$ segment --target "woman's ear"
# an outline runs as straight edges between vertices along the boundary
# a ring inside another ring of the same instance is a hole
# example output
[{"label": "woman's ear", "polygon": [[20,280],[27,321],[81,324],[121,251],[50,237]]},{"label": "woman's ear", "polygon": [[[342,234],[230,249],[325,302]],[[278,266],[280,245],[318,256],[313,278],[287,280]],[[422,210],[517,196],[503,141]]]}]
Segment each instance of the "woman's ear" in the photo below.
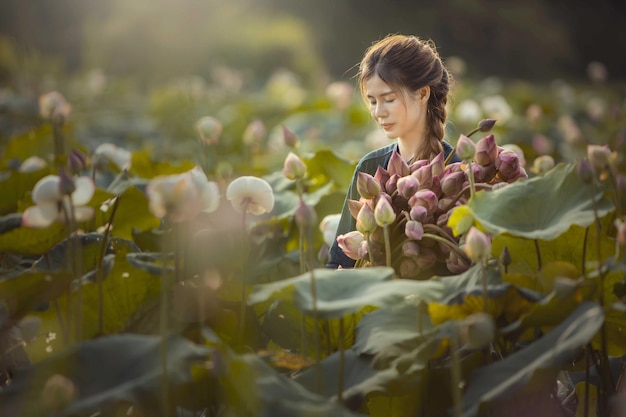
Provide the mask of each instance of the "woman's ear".
[{"label": "woman's ear", "polygon": [[430,95],[430,87],[428,86],[424,86],[417,90],[417,93],[419,98],[423,103],[427,103],[429,99]]}]

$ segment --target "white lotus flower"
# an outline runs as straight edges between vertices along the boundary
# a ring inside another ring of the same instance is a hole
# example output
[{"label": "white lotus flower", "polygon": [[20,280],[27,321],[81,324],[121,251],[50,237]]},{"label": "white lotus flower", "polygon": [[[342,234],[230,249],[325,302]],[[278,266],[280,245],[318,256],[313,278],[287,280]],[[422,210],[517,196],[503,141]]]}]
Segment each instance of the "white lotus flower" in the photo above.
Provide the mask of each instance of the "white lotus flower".
[{"label": "white lotus flower", "polygon": [[34,172],[42,169],[47,166],[47,162],[43,158],[36,156],[31,156],[22,162],[18,170],[19,172],[26,173]]},{"label": "white lotus flower", "polygon": [[236,211],[241,212],[245,211],[255,215],[259,215],[271,212],[274,206],[274,196],[273,191],[268,182],[260,178],[252,176],[243,176],[236,179],[230,183],[227,189],[226,197],[232,204]]},{"label": "white lotus flower", "polygon": [[194,219],[200,212],[210,213],[218,209],[220,199],[219,188],[216,182],[209,181],[201,168],[197,166],[191,170],[180,174],[165,176],[158,176],[150,180],[146,189],[149,201],[149,208],[156,217],[161,218],[168,215],[170,220],[176,223]]},{"label": "white lotus flower", "polygon": [[120,170],[129,169],[131,165],[132,157],[132,153],[126,149],[122,148],[110,143],[104,143],[99,145],[94,152],[94,158],[98,159],[105,158],[115,164]]},{"label": "white lotus flower", "polygon": [[71,106],[62,94],[56,91],[54,91],[41,95],[39,98],[39,108],[42,118],[50,120],[60,117],[67,119],[71,111]]},{"label": "white lotus flower", "polygon": [[76,222],[81,222],[89,220],[93,217],[94,211],[92,207],[85,206],[91,199],[95,190],[95,186],[93,180],[89,177],[85,176],[79,177],[74,180],[75,189],[70,196],[61,194],[61,180],[59,176],[55,175],[48,175],[37,182],[32,193],[32,199],[35,205],[26,209],[22,216],[22,224],[27,227],[40,228],[44,228],[50,225],[55,221],[66,222],[66,216],[65,212],[70,210],[70,204],[72,205]]}]

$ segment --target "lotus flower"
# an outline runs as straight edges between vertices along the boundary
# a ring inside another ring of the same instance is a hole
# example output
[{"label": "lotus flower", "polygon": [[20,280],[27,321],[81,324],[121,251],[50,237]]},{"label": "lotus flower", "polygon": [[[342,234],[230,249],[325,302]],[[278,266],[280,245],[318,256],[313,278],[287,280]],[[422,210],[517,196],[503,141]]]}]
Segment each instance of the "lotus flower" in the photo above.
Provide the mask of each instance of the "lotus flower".
[{"label": "lotus flower", "polygon": [[405,226],[405,233],[407,237],[413,240],[422,240],[424,232],[423,226],[420,222],[413,220],[408,220]]},{"label": "lotus flower", "polygon": [[610,163],[611,159],[611,152],[608,146],[594,145],[588,145],[587,150],[587,155],[589,160],[595,171],[595,172],[600,173],[608,167]]},{"label": "lotus flower", "polygon": [[488,135],[481,139],[476,143],[476,153],[474,158],[477,163],[482,166],[487,166],[495,163],[496,159],[498,155],[498,149],[496,141],[494,135]]},{"label": "lotus flower", "polygon": [[47,166],[47,162],[43,159],[37,156],[31,156],[22,162],[22,163],[18,169],[19,172],[26,173],[34,172],[44,168]]},{"label": "lotus flower", "polygon": [[369,233],[374,231],[377,227],[377,225],[375,217],[374,212],[368,204],[363,204],[357,216],[356,220],[356,224],[357,230],[363,233]]},{"label": "lotus flower", "polygon": [[378,201],[374,210],[375,219],[377,224],[382,227],[390,224],[394,222],[396,215],[389,199],[385,197],[381,197]]},{"label": "lotus flower", "polygon": [[199,137],[200,141],[206,144],[211,145],[217,144],[220,136],[223,130],[223,126],[221,122],[217,119],[208,115],[197,120],[195,126],[197,132]]},{"label": "lotus flower", "polygon": [[292,152],[289,152],[284,162],[283,173],[286,178],[291,180],[302,179],[306,174],[307,167],[306,166],[302,159]]},{"label": "lotus flower", "polygon": [[420,186],[419,182],[415,176],[411,175],[407,175],[397,180],[396,186],[399,194],[405,198],[409,199],[416,193]]},{"label": "lotus flower", "polygon": [[358,192],[363,198],[368,199],[372,199],[379,195],[381,191],[381,184],[372,176],[368,174],[363,172],[359,172],[357,177],[357,181],[356,183]]},{"label": "lotus flower", "polygon": [[338,245],[347,256],[352,259],[355,260],[361,259],[359,252],[361,245],[365,240],[364,236],[361,232],[357,231],[353,231],[337,236],[337,241]]},{"label": "lotus flower", "polygon": [[266,181],[260,178],[252,176],[243,176],[236,179],[230,183],[227,189],[226,196],[237,212],[246,212],[255,215],[259,215],[271,212],[274,206],[274,194],[270,184]]},{"label": "lotus flower", "polygon": [[201,212],[213,212],[218,208],[220,199],[219,189],[217,183],[209,181],[201,168],[197,166],[191,170],[184,173],[166,176],[157,176],[148,183],[146,190],[148,197],[150,210],[156,217],[161,218],[168,215],[170,220],[176,223],[192,220]]},{"label": "lotus flower", "polygon": [[425,207],[428,213],[431,214],[437,209],[438,205],[438,198],[436,194],[432,191],[427,189],[421,189],[412,196],[409,200],[409,204],[412,208],[417,205]]},{"label": "lotus flower", "polygon": [[468,137],[462,134],[461,134],[458,140],[456,147],[456,152],[459,157],[465,161],[469,161],[473,159],[475,155],[476,151],[476,146],[472,140]]},{"label": "lotus flower", "polygon": [[499,153],[495,163],[496,169],[498,170],[505,180],[511,179],[520,173],[520,165],[518,156],[514,151],[504,150]]},{"label": "lotus flower", "polygon": [[94,212],[94,208],[85,206],[91,199],[95,190],[95,186],[93,180],[86,176],[77,178],[71,182],[73,190],[70,194],[64,194],[61,187],[62,183],[61,177],[54,175],[49,175],[38,181],[33,190],[32,195],[32,199],[35,205],[26,209],[22,216],[22,224],[27,227],[40,228],[44,228],[50,225],[55,221],[66,222],[66,213],[72,209],[74,214],[75,220],[79,222],[90,220],[93,216]]},{"label": "lotus flower", "polygon": [[64,96],[57,91],[53,91],[42,95],[39,98],[39,108],[40,114],[44,119],[53,120],[60,118],[67,119],[71,111],[71,105],[66,100]]}]

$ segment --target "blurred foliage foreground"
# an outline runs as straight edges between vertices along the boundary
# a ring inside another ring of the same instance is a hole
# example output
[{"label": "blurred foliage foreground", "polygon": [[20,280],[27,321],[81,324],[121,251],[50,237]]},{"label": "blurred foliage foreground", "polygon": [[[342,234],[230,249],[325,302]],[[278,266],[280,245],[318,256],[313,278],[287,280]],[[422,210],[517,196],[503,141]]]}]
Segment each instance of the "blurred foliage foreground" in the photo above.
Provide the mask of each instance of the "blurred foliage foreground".
[{"label": "blurred foliage foreground", "polygon": [[[493,135],[514,144],[505,155],[522,174],[499,186],[475,178],[483,168],[504,176],[504,162],[482,163],[465,136],[458,149],[466,161],[455,168],[463,178],[447,221],[429,224],[441,234],[411,232],[422,254],[444,241],[463,262],[458,270],[435,272],[422,265],[417,253],[404,252],[419,274],[393,267],[392,256],[339,271],[323,268],[334,233],[331,218],[339,211],[354,168],[325,138],[334,115],[347,116],[354,135],[367,119],[347,106],[324,112],[303,110],[301,99],[287,118],[274,117],[276,142],[271,141],[261,122],[241,127],[238,142],[222,143],[237,118],[237,107],[223,108],[219,118],[202,117],[184,127],[174,109],[190,101],[173,102],[161,95],[162,125],[173,136],[177,128],[194,130],[198,138],[188,159],[138,145],[132,152],[112,143],[95,144],[77,140],[69,123],[70,106],[58,92],[41,98],[41,115],[46,121],[6,140],[0,164],[0,414],[8,416],[358,416],[422,416],[535,415],[540,416],[625,415],[626,277],[624,209],[626,204],[622,102],[615,111],[591,112],[570,96],[566,102],[533,103],[527,89],[508,98],[528,112],[522,116],[501,97],[481,102],[460,94],[454,113],[458,129],[464,121],[489,116],[498,119]],[[391,167],[383,188],[392,195],[417,170],[442,189],[448,166],[427,164],[428,172],[401,164]],[[392,200],[394,211],[384,213],[380,189],[358,207],[374,204],[375,227],[388,228],[396,218],[410,215]],[[238,109],[248,115],[261,98],[253,97]],[[524,171],[525,157],[537,160]],[[511,128],[498,131],[500,119]],[[413,208],[422,202],[408,199]]]}]

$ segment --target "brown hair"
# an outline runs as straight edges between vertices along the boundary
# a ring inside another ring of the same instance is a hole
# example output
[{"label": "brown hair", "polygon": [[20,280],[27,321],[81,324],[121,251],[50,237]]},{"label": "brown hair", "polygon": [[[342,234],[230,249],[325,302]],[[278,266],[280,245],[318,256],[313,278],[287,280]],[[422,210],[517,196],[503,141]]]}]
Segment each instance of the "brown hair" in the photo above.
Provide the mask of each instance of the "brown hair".
[{"label": "brown hair", "polygon": [[358,81],[362,95],[365,96],[365,82],[375,75],[379,76],[385,83],[394,88],[404,89],[410,92],[414,92],[425,86],[430,87],[430,95],[427,105],[427,122],[429,133],[427,140],[418,153],[417,159],[431,159],[443,150],[441,143],[445,132],[445,122],[447,117],[446,106],[450,86],[452,79],[445,67],[432,41],[426,41],[414,36],[398,35],[389,35],[368,48],[359,66]]}]

